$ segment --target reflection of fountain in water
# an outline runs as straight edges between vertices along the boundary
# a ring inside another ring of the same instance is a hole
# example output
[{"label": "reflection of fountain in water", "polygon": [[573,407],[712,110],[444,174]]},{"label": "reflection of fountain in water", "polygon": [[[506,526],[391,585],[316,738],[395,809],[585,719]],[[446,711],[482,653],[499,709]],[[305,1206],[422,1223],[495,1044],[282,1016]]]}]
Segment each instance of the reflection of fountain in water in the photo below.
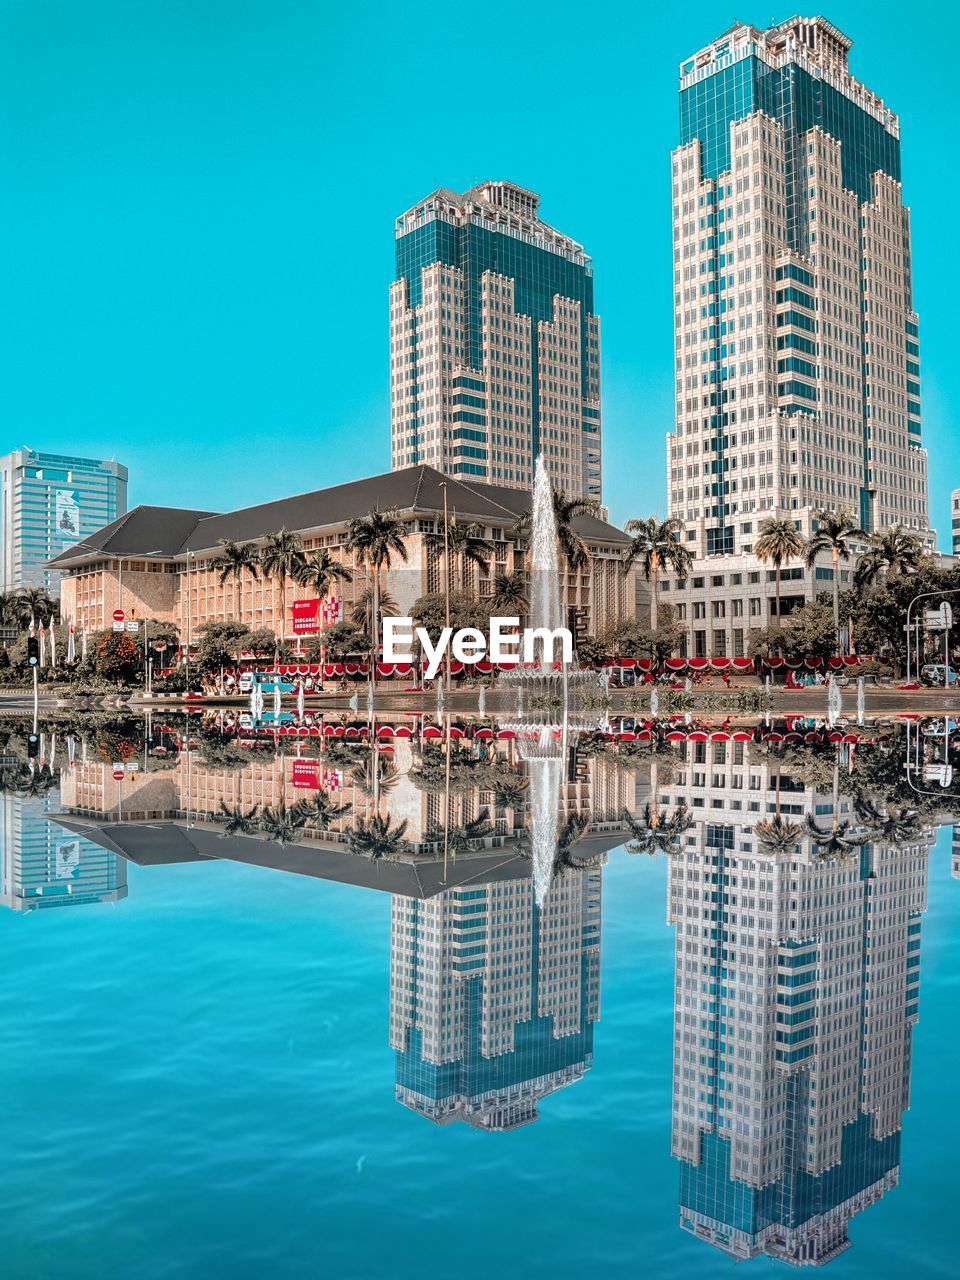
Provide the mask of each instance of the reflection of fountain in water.
[{"label": "reflection of fountain in water", "polygon": [[526,761],[530,780],[531,839],[534,891],[537,905],[542,907],[551,883],[558,836],[560,793],[566,743],[566,732],[561,734],[559,748],[552,726],[543,725],[538,737],[526,736],[519,739],[521,755]]}]

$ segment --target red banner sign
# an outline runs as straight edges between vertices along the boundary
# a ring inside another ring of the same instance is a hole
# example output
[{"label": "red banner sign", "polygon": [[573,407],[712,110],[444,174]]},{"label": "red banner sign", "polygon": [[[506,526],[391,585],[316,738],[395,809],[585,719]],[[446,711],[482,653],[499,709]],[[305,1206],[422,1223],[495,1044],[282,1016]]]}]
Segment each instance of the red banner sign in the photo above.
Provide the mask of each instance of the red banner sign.
[{"label": "red banner sign", "polygon": [[319,790],[321,785],[320,778],[320,763],[314,760],[294,760],[292,767],[292,781],[294,788],[303,789]]},{"label": "red banner sign", "polygon": [[314,599],[297,600],[293,601],[292,608],[293,630],[296,635],[316,633],[320,627],[319,615],[320,611],[320,600]]}]

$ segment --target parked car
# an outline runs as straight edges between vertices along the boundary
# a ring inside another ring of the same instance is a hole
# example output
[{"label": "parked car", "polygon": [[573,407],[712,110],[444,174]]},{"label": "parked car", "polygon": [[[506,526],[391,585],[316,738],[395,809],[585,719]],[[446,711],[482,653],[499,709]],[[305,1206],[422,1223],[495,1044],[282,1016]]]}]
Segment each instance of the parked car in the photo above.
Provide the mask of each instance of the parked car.
[{"label": "parked car", "polygon": [[957,683],[958,674],[952,667],[948,667],[942,663],[931,663],[923,665],[920,672],[920,677],[923,683],[932,686],[950,686]]}]

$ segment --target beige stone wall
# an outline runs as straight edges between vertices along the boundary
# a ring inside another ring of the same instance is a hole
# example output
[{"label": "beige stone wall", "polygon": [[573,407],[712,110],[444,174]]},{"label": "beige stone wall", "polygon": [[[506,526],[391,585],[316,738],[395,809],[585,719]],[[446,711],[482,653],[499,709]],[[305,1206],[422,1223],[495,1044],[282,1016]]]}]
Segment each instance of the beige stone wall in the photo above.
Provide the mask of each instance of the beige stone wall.
[{"label": "beige stone wall", "polygon": [[[124,563],[122,581],[114,560],[109,568],[97,568],[64,579],[62,600],[65,618],[90,631],[111,627],[113,610],[121,606],[129,620],[153,619],[174,624],[181,638],[195,643],[199,629],[205,622],[238,618],[252,628],[266,627],[281,635],[284,596],[278,581],[244,573],[240,580],[220,581],[220,573],[213,566],[215,551],[179,562],[175,573],[165,564],[163,572],[145,571],[142,562]],[[618,544],[595,545],[593,560],[576,575],[561,564],[561,579],[567,602],[586,611],[588,630],[602,630],[635,616],[636,571],[623,575]],[[381,575],[382,588],[393,598],[401,615],[409,611],[417,597],[443,588],[442,554],[428,545],[426,532],[416,527],[406,538],[407,562],[396,559]],[[342,598],[344,615],[348,619],[358,598],[372,583],[372,572],[345,549],[342,532],[304,538],[307,553],[324,546],[353,572],[353,582],[336,584],[335,593]],[[508,537],[498,541],[487,571],[465,564],[462,577],[467,589],[484,598],[492,594],[494,574],[523,568],[524,552]],[[292,606],[295,599],[309,598],[312,593],[288,579],[285,596],[286,638],[293,639]],[[460,589],[460,566],[451,558],[452,589]]]}]

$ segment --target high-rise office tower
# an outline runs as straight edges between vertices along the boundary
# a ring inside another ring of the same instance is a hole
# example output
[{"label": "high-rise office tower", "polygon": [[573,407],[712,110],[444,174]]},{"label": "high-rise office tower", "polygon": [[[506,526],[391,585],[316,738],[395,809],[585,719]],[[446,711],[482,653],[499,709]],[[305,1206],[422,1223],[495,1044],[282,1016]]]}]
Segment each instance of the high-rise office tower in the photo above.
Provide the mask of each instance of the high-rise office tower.
[{"label": "high-rise office tower", "polygon": [[[850,799],[840,796],[836,815],[830,801],[764,764],[738,759],[725,744],[697,744],[692,764],[713,762],[712,772],[677,773],[673,802],[709,807],[710,820],[697,818],[682,853],[669,863],[669,919],[676,929],[676,953],[672,1151],[680,1163],[680,1227],[739,1259],[764,1254],[799,1265],[821,1265],[848,1246],[849,1221],[894,1186],[898,1177],[902,1114],[908,1105],[911,1039],[918,1012],[921,914],[925,908],[929,837],[901,849],[874,842],[832,860],[818,856],[800,816],[814,808],[825,835],[851,811]],[[761,819],[774,813],[796,832],[794,849],[779,854],[763,849]]]},{"label": "high-rise office tower", "polygon": [[669,511],[686,523],[687,546],[698,556],[751,551],[759,520],[773,512],[793,517],[806,534],[817,509],[848,508],[868,532],[899,523],[921,532],[928,529],[927,459],[921,444],[918,327],[912,299],[909,215],[902,198],[899,118],[847,68],[851,41],[822,17],[793,19],[764,31],[739,22],[680,66],[680,144],[671,157],[674,240],[675,428],[668,438]]},{"label": "high-rise office tower", "polygon": [[44,795],[0,794],[0,905],[18,912],[26,912],[120,901],[127,896],[126,862],[116,853],[100,847],[89,840],[63,831],[49,816],[59,809],[59,795],[53,790]]},{"label": "high-rise office tower", "polygon": [[594,312],[592,266],[581,245],[539,219],[539,196],[509,182],[484,182],[461,195],[441,187],[396,220],[396,278],[390,293],[392,469],[425,463],[451,475],[514,487],[531,487],[536,457],[542,453],[553,480],[569,494],[601,499],[599,319]]},{"label": "high-rise office tower", "polygon": [[599,1015],[600,919],[601,870],[571,871],[553,882],[542,910],[535,907],[532,880],[511,880],[442,893],[426,902],[394,895],[392,911],[390,1044],[396,1051],[397,1099],[441,1125],[459,1120],[485,1130],[512,1128],[536,1120],[540,1099],[582,1076],[592,1060],[593,1026]]},{"label": "high-rise office tower", "polygon": [[0,530],[3,536],[0,557],[0,591],[10,591],[26,585],[42,586],[55,592],[61,574],[47,567],[47,562],[127,511],[127,468],[120,463],[48,453],[22,448],[0,458]]}]

